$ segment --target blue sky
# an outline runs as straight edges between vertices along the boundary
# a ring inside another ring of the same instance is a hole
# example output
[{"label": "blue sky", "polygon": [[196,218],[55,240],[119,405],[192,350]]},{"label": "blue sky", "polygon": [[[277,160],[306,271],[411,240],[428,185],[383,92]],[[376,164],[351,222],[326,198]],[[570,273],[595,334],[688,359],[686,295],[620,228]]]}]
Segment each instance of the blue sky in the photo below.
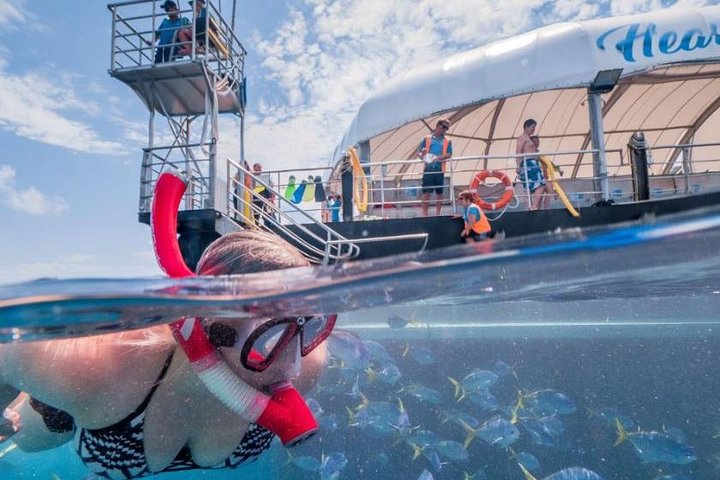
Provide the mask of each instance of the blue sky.
[{"label": "blue sky", "polygon": [[[139,167],[146,136],[147,111],[131,90],[108,76],[111,19],[104,0],[0,0],[0,227],[0,284],[42,277],[124,277],[161,275],[153,259],[149,228],[137,222]],[[551,23],[648,11],[659,8],[709,5],[719,1],[687,0],[672,1],[650,0],[361,0],[238,0],[237,33],[249,51],[246,69],[249,85],[246,156],[251,162],[259,161],[268,169],[327,165],[327,158],[360,105],[384,80],[426,62]],[[237,150],[236,139],[230,134],[222,147],[229,152]],[[222,126],[232,131],[234,120],[224,119]],[[224,0],[223,10],[229,13],[232,1]]]}]

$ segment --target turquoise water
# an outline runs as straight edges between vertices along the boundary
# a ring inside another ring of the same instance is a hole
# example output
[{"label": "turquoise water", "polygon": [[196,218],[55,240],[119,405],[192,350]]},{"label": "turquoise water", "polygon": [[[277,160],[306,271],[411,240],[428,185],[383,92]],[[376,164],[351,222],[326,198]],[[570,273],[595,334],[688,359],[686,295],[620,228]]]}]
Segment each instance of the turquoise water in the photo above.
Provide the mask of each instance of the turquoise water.
[{"label": "turquoise water", "polygon": [[[256,463],[235,471],[200,471],[161,475],[157,478],[287,478],[298,479],[337,478],[407,479],[526,479],[519,462],[539,480],[571,466],[589,469],[604,479],[714,480],[720,477],[720,405],[717,401],[720,341],[720,215],[711,211],[653,224],[590,232],[573,232],[471,246],[330,268],[312,268],[244,277],[177,281],[153,279],[60,281],[47,280],[0,287],[0,335],[3,341],[22,341],[66,335],[79,335],[167,322],[180,315],[269,315],[291,311],[340,311],[339,324],[329,346],[332,357],[317,387],[307,395],[319,413],[321,433],[290,452],[277,444]],[[44,453],[25,454],[15,450],[0,458],[0,478],[84,478],[87,472],[68,446]],[[318,465],[327,458],[334,467],[319,473]],[[616,447],[619,425],[627,435]],[[575,473],[562,479],[595,478]]]}]

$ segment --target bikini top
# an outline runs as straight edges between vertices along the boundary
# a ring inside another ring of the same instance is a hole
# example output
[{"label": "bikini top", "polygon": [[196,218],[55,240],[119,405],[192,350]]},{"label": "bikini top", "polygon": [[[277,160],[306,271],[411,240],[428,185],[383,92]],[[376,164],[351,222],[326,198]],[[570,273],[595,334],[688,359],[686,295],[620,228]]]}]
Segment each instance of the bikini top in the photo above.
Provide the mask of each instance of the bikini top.
[{"label": "bikini top", "polygon": [[[77,429],[74,438],[74,445],[81,459],[92,473],[100,477],[120,480],[137,478],[161,473],[150,471],[144,451],[144,424],[146,410],[156,390],[168,371],[172,358],[172,353],[164,364],[162,372],[146,397],[136,410],[120,421],[110,426],[97,429]],[[238,446],[224,462],[209,468],[234,468],[243,463],[255,459],[269,447],[274,435],[269,431],[256,424],[250,424],[246,433]],[[193,461],[190,449],[186,444],[176,457],[162,472],[207,468],[199,466]],[[56,415],[61,411],[50,407],[41,413],[45,417],[46,412]]]}]

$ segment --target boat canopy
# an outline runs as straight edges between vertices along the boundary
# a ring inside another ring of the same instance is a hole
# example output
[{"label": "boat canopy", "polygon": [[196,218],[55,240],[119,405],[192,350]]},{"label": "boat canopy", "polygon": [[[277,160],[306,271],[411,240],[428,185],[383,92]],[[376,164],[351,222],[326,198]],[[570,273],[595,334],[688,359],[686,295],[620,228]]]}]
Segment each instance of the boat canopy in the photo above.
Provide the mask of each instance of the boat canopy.
[{"label": "boat canopy", "polygon": [[[592,154],[576,152],[592,149],[587,89],[596,86],[604,74],[622,69],[617,86],[602,95],[603,127],[610,175],[629,173],[627,158],[623,159],[623,152],[631,134],[636,131],[643,131],[650,147],[657,147],[652,174],[669,174],[681,151],[662,146],[689,143],[716,142],[720,121],[720,7],[688,9],[673,8],[644,14],[553,25],[499,41],[419,67],[389,81],[362,105],[333,154],[332,161],[337,166],[348,146],[364,144],[371,164],[409,158],[440,117],[448,118],[452,125],[448,134],[453,142],[453,157],[487,156],[477,160],[476,168],[514,168],[515,139],[522,131],[522,123],[529,118],[537,120],[542,152],[573,152],[554,159],[575,177],[592,176]],[[402,165],[385,165],[383,175],[419,174],[422,162],[407,162]],[[720,147],[693,151],[693,160],[720,158]]]}]

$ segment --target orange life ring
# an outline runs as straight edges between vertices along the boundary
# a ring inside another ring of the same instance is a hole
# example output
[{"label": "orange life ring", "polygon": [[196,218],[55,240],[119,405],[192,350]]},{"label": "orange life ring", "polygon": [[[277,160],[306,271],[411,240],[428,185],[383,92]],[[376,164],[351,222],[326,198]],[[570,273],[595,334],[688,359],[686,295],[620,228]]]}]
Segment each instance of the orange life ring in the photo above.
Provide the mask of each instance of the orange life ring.
[{"label": "orange life ring", "polygon": [[512,199],[514,195],[514,191],[511,180],[504,172],[496,170],[482,170],[474,176],[469,186],[471,190],[476,191],[479,185],[484,183],[485,180],[489,177],[493,177],[499,179],[504,186],[504,191],[500,200],[494,203],[487,202],[478,196],[477,205],[484,210],[497,210],[506,206]]}]

